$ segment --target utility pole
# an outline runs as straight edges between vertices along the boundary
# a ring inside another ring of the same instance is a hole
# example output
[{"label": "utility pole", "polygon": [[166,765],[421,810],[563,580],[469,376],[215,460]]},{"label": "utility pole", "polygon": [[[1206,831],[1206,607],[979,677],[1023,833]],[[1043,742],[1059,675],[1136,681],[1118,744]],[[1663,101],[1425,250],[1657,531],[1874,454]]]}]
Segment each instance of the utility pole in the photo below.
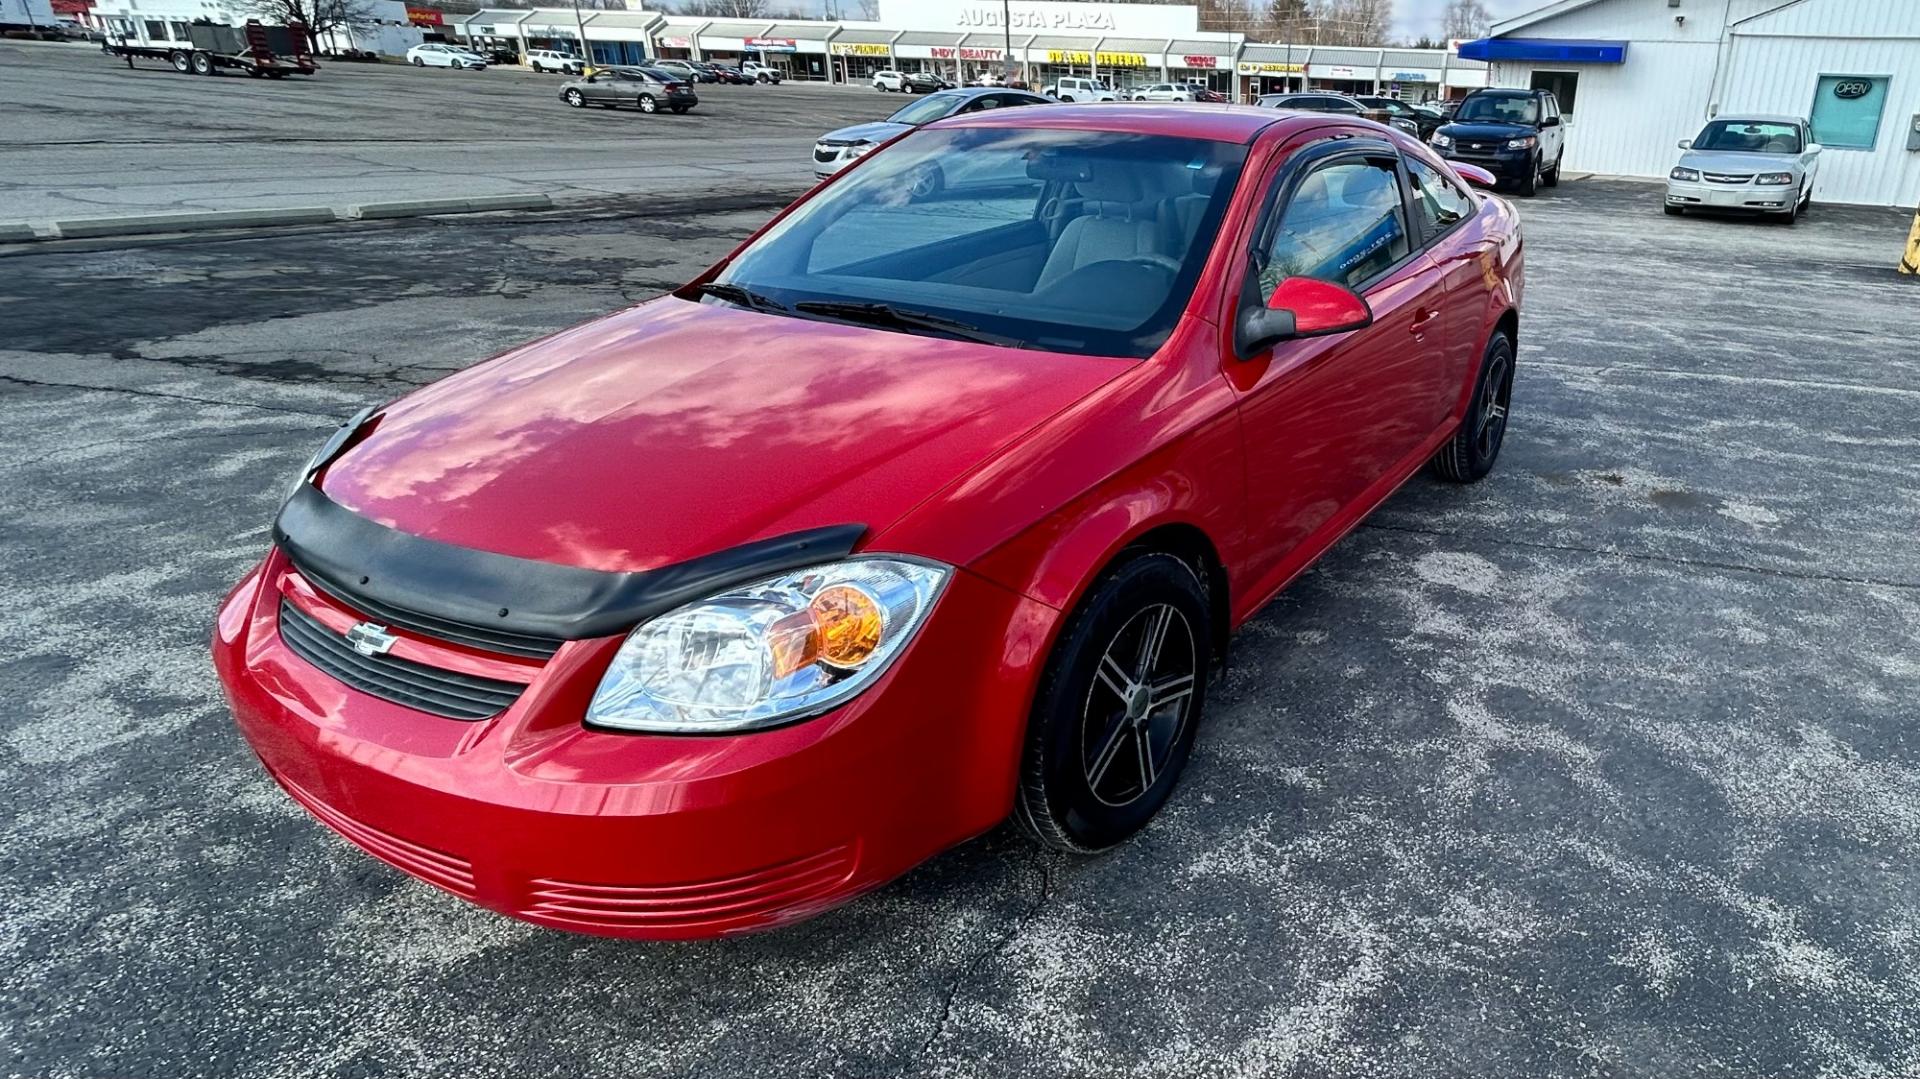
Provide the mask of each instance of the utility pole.
[{"label": "utility pole", "polygon": [[583,74],[590,73],[594,65],[591,50],[586,38],[580,0],[573,0],[573,6],[582,54],[582,68]]},{"label": "utility pole", "polygon": [[1011,53],[1011,33],[1010,0],[1003,0],[1003,83],[1013,81],[1013,59]]}]

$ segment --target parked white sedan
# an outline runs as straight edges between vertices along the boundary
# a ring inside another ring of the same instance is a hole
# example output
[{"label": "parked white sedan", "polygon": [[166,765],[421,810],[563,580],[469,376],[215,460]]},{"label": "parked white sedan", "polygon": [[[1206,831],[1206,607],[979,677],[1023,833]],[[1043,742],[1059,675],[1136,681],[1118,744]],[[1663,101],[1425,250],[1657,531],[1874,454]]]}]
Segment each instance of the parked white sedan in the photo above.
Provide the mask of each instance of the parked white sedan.
[{"label": "parked white sedan", "polygon": [[1678,143],[1684,154],[1669,174],[1664,209],[1668,215],[1679,215],[1689,208],[1757,212],[1791,222],[1810,205],[1822,147],[1812,140],[1808,121],[1802,117],[1758,115],[1731,115],[1709,120],[1696,138]]},{"label": "parked white sedan", "polygon": [[1131,92],[1129,99],[1133,101],[1154,101],[1161,102],[1178,101],[1185,102],[1195,100],[1192,87],[1182,84],[1162,83],[1135,87]]},{"label": "parked white sedan", "polygon": [[487,58],[462,47],[439,43],[425,43],[410,48],[406,54],[407,61],[415,66],[439,66],[461,69],[481,70],[488,66]]}]

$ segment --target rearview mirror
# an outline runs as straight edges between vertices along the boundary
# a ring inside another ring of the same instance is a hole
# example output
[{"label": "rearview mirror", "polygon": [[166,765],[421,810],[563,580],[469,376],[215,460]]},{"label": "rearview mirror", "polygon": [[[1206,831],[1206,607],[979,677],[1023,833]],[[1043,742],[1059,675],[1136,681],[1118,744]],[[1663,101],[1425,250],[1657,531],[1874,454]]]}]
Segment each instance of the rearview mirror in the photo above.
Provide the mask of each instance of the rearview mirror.
[{"label": "rearview mirror", "polygon": [[1692,144],[1692,139],[1683,139],[1678,141],[1678,148],[1685,150],[1691,149]]},{"label": "rearview mirror", "polygon": [[1335,283],[1302,276],[1292,276],[1281,281],[1263,306],[1249,306],[1241,311],[1236,323],[1235,346],[1240,358],[1251,358],[1282,341],[1341,333],[1364,328],[1372,323],[1373,315],[1365,299],[1350,289]]},{"label": "rearview mirror", "polygon": [[1473,185],[1485,188],[1492,189],[1497,186],[1497,178],[1490,172],[1478,166],[1458,161],[1449,162],[1456,173],[1464,180]]}]

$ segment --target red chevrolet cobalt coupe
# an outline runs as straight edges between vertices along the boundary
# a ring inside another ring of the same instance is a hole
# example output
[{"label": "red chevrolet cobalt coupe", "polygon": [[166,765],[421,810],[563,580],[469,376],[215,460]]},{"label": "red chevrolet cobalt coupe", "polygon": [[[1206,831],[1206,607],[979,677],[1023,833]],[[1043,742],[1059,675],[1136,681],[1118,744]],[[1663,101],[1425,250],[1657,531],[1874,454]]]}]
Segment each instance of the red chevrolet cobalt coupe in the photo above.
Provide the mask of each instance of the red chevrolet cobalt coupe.
[{"label": "red chevrolet cobalt coupe", "polygon": [[533,343],[354,418],[319,449],[278,514],[270,552],[223,603],[212,651],[240,728],[276,780],[321,821],[376,857],[475,903],[546,926],[631,937],[703,937],[786,924],[843,901],[1012,816],[1041,845],[1087,853],[1123,842],[1167,803],[1187,761],[1228,635],[1423,465],[1457,483],[1486,475],[1502,445],[1514,362],[1523,252],[1514,214],[1410,138],[1359,119],[1228,106],[1038,106],[959,117],[908,133],[818,188],[680,291]]}]

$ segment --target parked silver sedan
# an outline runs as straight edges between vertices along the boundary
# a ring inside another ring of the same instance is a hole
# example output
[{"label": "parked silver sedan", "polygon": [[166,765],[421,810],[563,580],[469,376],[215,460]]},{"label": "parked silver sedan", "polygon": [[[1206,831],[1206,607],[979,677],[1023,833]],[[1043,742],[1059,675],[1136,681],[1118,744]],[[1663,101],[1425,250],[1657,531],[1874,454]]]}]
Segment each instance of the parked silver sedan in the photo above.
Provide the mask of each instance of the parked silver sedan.
[{"label": "parked silver sedan", "polygon": [[1810,203],[1822,148],[1813,141],[1807,119],[1800,117],[1761,115],[1730,115],[1709,120],[1697,137],[1678,143],[1684,154],[1669,174],[1664,209],[1668,215],[1679,215],[1689,208],[1759,212],[1791,223]]},{"label": "parked silver sedan", "polygon": [[558,97],[571,107],[582,108],[590,104],[606,108],[631,105],[649,114],[666,108],[677,114],[686,112],[699,103],[691,84],[661,69],[639,67],[597,68],[590,74],[572,76],[562,84]]},{"label": "parked silver sedan", "polygon": [[1029,91],[989,87],[970,87],[944,90],[931,94],[903,107],[886,119],[842,128],[823,135],[814,145],[813,170],[817,180],[834,174],[894,136],[918,126],[955,115],[1005,107],[1052,104],[1047,98]]}]

